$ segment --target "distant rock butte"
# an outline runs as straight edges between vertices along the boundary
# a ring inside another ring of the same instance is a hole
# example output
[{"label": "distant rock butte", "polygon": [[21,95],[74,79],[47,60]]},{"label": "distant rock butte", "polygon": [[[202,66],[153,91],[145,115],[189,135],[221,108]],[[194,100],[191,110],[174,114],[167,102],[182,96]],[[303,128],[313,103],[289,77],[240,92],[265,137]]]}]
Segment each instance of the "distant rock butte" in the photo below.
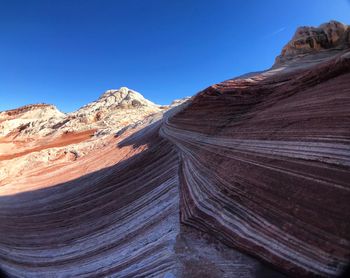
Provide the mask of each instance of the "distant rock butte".
[{"label": "distant rock butte", "polygon": [[38,104],[0,113],[0,262],[0,268],[11,277],[231,277],[235,278],[274,277],[337,277],[350,261],[350,65],[349,26],[333,21],[318,27],[301,27],[284,49],[270,70],[243,75],[211,86],[192,97],[177,101],[168,106],[157,106],[128,88],[107,91],[97,100],[72,113],[64,114],[52,106]]},{"label": "distant rock butte", "polygon": [[350,28],[348,25],[335,21],[330,21],[330,22],[323,24],[318,27],[310,27],[306,26],[300,27],[296,30],[295,34],[291,40],[282,50],[281,55],[276,58],[276,62],[280,63],[303,55],[317,53],[321,51],[327,51],[332,49],[337,50],[341,50],[348,49],[350,44]]},{"label": "distant rock butte", "polygon": [[77,132],[94,129],[96,130],[105,129],[110,134],[125,126],[136,122],[152,114],[160,112],[162,110],[159,106],[147,100],[139,93],[122,86],[119,90],[108,90],[97,100],[84,106],[75,112],[67,114],[61,113],[54,105],[40,104],[29,105],[8,111],[0,112],[0,136],[4,136],[14,134],[18,137],[38,136],[36,135],[44,136],[59,132]]},{"label": "distant rock butte", "polygon": [[125,87],[122,87],[118,90],[107,90],[99,99],[84,106],[75,112],[68,115],[69,121],[61,126],[63,130],[75,131],[85,129],[93,129],[104,130],[105,132],[110,134],[116,132],[127,125],[134,124],[153,114],[161,112],[162,110],[159,106],[146,99],[139,93]]},{"label": "distant rock butte", "polygon": [[66,117],[66,115],[58,110],[55,106],[46,104],[35,104],[31,105],[27,105],[16,109],[0,112],[0,136],[8,136],[12,135],[19,136],[17,135],[31,136],[29,135],[43,136],[50,132],[51,126],[54,125]]}]

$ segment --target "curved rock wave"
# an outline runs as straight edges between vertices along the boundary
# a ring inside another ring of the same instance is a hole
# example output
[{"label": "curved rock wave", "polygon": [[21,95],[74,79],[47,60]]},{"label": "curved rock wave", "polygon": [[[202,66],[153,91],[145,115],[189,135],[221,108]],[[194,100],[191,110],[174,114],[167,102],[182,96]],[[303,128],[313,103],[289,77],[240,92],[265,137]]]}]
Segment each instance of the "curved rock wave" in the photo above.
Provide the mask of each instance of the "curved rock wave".
[{"label": "curved rock wave", "polygon": [[[15,277],[40,277],[89,276],[93,275],[127,277],[155,275],[174,269],[174,244],[179,229],[178,208],[178,180],[177,175],[178,159],[173,147],[163,139],[156,136],[149,147],[115,165],[65,183],[42,189],[1,197],[0,225],[1,237],[0,259],[3,270]],[[104,159],[110,159],[106,153]]]},{"label": "curved rock wave", "polygon": [[231,80],[212,86],[198,94],[190,105],[166,121],[161,130],[161,134],[177,145],[180,158],[181,202],[181,221],[217,237],[227,244],[245,251],[294,275],[336,276],[349,262],[350,235],[350,132],[350,61],[349,53],[342,53],[332,59],[301,70],[285,70],[278,73],[265,72],[246,79]]},{"label": "curved rock wave", "polygon": [[[211,86],[185,102],[165,112],[147,115],[147,120],[138,119],[137,123],[125,126],[114,136],[107,133],[100,137],[78,132],[66,134],[66,139],[52,135],[40,141],[22,141],[16,157],[11,157],[8,151],[0,155],[2,168],[9,165],[13,172],[0,171],[0,269],[11,277],[263,277],[286,277],[259,262],[261,261],[291,277],[337,277],[350,261],[350,53],[348,48],[342,48],[326,49],[320,53],[297,51],[298,57],[291,57],[274,65],[270,70],[246,75]],[[15,149],[13,142],[1,141],[7,150]],[[60,135],[62,125],[54,125]],[[132,99],[126,96],[126,103],[132,105]],[[80,148],[71,148],[78,143]]]}]

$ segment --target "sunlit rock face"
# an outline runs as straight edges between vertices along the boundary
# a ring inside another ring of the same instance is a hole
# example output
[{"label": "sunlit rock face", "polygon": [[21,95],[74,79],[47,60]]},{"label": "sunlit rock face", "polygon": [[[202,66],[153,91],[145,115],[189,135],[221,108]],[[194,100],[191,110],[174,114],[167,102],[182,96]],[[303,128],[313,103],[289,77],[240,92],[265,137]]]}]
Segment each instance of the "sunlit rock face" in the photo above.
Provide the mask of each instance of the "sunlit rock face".
[{"label": "sunlit rock face", "polygon": [[341,50],[348,49],[350,44],[350,28],[348,25],[335,21],[330,21],[330,22],[323,24],[318,27],[312,27],[306,26],[300,27],[296,30],[295,34],[291,40],[282,50],[281,55],[276,58],[276,62],[279,63],[292,59],[294,59],[299,56],[303,56],[308,54],[317,53],[324,51],[329,51],[330,49],[337,50]]},{"label": "sunlit rock face", "polygon": [[106,133],[111,133],[116,132],[121,128],[131,124],[135,124],[148,116],[161,112],[162,110],[159,106],[146,99],[140,94],[140,93],[122,86],[119,90],[107,90],[99,99],[84,106],[75,112],[69,115],[69,121],[63,124],[62,128],[65,130],[81,130],[86,128],[103,130]]},{"label": "sunlit rock face", "polygon": [[77,132],[95,129],[110,134],[130,124],[136,123],[151,115],[158,113],[164,109],[143,97],[140,93],[122,86],[119,90],[108,90],[97,100],[90,103],[71,113],[66,114],[59,111],[54,105],[44,104],[36,104],[24,106],[16,109],[0,112],[0,136],[10,136],[20,138],[25,138],[42,136],[67,132]]},{"label": "sunlit rock face", "polygon": [[36,135],[44,136],[51,132],[51,127],[53,126],[66,117],[66,115],[58,110],[55,106],[46,104],[35,104],[21,107],[16,109],[0,112],[0,136],[3,137],[5,136],[28,137]]},{"label": "sunlit rock face", "polygon": [[105,137],[130,127],[135,127],[154,118],[160,117],[168,108],[162,109],[157,105],[147,100],[140,94],[135,91],[122,86],[119,90],[108,90],[97,100],[88,104],[74,112],[66,114],[61,112],[53,105],[41,104],[29,105],[8,111],[0,112],[0,185],[9,183],[32,172],[34,168],[47,167],[54,167],[74,161],[79,157],[83,157],[91,151],[96,150],[105,145]]},{"label": "sunlit rock face", "polygon": [[0,113],[0,270],[11,277],[285,277],[336,277],[350,260],[350,52],[345,42],[347,25],[331,22],[320,27],[334,44],[308,51],[283,50],[282,55],[272,68],[263,72],[249,74],[211,86],[192,97],[176,101],[168,106],[157,106],[138,93],[124,87],[106,92],[97,100],[72,113],[66,114],[49,105],[34,105]]}]

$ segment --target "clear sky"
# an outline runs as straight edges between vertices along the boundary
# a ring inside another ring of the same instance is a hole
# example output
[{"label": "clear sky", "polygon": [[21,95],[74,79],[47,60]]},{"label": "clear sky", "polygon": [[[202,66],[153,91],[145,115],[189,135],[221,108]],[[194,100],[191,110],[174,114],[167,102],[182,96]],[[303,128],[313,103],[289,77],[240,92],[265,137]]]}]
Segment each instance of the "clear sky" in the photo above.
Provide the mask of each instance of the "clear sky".
[{"label": "clear sky", "polygon": [[105,90],[126,86],[139,92],[152,101],[161,104],[168,104],[174,99],[192,95],[210,85],[248,72],[261,70],[270,67],[283,46],[292,36],[298,25],[317,25],[333,19],[350,24],[350,2],[346,0],[297,0],[291,1],[273,0],[269,1],[227,0],[49,0],[0,0],[0,110],[14,108],[25,104],[42,102],[54,104],[64,112],[70,112],[89,102],[98,98]]}]

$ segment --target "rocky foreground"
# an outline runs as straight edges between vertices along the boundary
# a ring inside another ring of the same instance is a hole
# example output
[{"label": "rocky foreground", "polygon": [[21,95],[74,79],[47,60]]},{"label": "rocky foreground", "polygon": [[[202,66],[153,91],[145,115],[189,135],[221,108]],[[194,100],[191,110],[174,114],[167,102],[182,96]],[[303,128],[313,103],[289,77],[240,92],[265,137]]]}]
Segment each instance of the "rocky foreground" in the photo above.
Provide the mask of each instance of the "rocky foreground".
[{"label": "rocky foreground", "polygon": [[318,27],[302,27],[284,48],[271,69],[216,84],[187,99],[178,101],[169,106],[159,106],[145,99],[137,92],[124,88],[108,91],[97,100],[70,114],[61,113],[54,106],[43,104],[31,105],[0,113],[0,268],[10,277],[262,277],[335,277],[341,273],[350,260],[350,28],[346,25],[333,21]]}]

